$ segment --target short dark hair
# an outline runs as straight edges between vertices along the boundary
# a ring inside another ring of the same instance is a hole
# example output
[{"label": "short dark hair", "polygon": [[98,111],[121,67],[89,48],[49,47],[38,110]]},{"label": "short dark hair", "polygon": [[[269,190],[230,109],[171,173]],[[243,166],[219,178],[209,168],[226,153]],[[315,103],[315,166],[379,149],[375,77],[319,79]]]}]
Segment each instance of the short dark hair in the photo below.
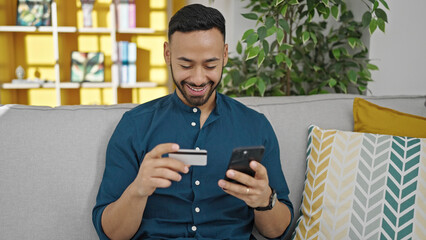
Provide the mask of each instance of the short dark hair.
[{"label": "short dark hair", "polygon": [[201,30],[209,30],[213,28],[217,28],[222,34],[225,42],[225,19],[221,13],[217,9],[209,7],[204,6],[200,4],[192,4],[184,7],[174,14],[169,23],[168,36],[170,42],[173,33],[177,31],[182,32],[189,32]]}]

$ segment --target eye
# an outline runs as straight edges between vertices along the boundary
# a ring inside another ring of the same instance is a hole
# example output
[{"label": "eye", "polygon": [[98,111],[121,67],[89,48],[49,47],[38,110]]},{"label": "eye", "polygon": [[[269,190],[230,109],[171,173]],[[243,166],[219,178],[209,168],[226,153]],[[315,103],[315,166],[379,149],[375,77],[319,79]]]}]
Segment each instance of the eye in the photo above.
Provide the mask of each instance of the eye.
[{"label": "eye", "polygon": [[180,65],[183,69],[190,69],[191,67],[192,66]]},{"label": "eye", "polygon": [[211,70],[216,68],[216,66],[206,66],[206,68]]}]

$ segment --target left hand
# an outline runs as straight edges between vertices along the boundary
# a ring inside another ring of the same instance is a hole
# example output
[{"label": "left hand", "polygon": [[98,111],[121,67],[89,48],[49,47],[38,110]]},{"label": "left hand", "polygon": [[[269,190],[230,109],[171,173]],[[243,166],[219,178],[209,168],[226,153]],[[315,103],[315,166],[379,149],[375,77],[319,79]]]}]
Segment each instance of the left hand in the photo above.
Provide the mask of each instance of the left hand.
[{"label": "left hand", "polygon": [[255,172],[255,176],[253,177],[241,172],[231,169],[226,172],[226,176],[242,184],[232,183],[222,179],[217,183],[225,192],[242,200],[250,207],[254,208],[259,207],[264,207],[269,204],[269,200],[271,193],[271,189],[269,186],[268,176],[266,168],[263,165],[256,161],[251,161],[250,166]]}]

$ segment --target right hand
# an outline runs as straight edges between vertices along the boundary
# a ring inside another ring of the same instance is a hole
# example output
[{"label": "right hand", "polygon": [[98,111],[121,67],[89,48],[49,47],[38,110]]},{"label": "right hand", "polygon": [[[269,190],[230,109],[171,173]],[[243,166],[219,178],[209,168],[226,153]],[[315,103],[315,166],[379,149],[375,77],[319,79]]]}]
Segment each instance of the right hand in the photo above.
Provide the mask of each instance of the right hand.
[{"label": "right hand", "polygon": [[172,183],[172,181],[179,181],[183,178],[179,173],[185,173],[185,174],[189,172],[189,167],[182,162],[178,160],[170,158],[162,158],[161,156],[166,153],[175,152],[179,149],[179,145],[172,143],[166,143],[164,144],[160,144],[158,145],[145,155],[135,180],[133,183],[136,188],[137,194],[142,197],[147,197],[153,194],[156,188],[165,188],[169,187]]}]

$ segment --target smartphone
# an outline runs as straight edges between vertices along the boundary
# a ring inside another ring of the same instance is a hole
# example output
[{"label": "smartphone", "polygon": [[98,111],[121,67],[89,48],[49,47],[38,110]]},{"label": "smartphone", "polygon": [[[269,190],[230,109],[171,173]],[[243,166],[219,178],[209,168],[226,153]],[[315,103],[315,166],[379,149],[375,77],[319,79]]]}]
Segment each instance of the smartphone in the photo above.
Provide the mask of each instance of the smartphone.
[{"label": "smartphone", "polygon": [[[249,147],[240,147],[233,149],[233,150],[228,167],[228,170],[231,169],[247,174],[253,177],[254,177],[255,173],[255,172],[250,168],[249,163],[253,160],[260,162],[262,160],[264,152],[264,146],[251,146]],[[229,178],[225,176],[225,180],[232,182],[239,183],[234,180],[230,179]]]}]

